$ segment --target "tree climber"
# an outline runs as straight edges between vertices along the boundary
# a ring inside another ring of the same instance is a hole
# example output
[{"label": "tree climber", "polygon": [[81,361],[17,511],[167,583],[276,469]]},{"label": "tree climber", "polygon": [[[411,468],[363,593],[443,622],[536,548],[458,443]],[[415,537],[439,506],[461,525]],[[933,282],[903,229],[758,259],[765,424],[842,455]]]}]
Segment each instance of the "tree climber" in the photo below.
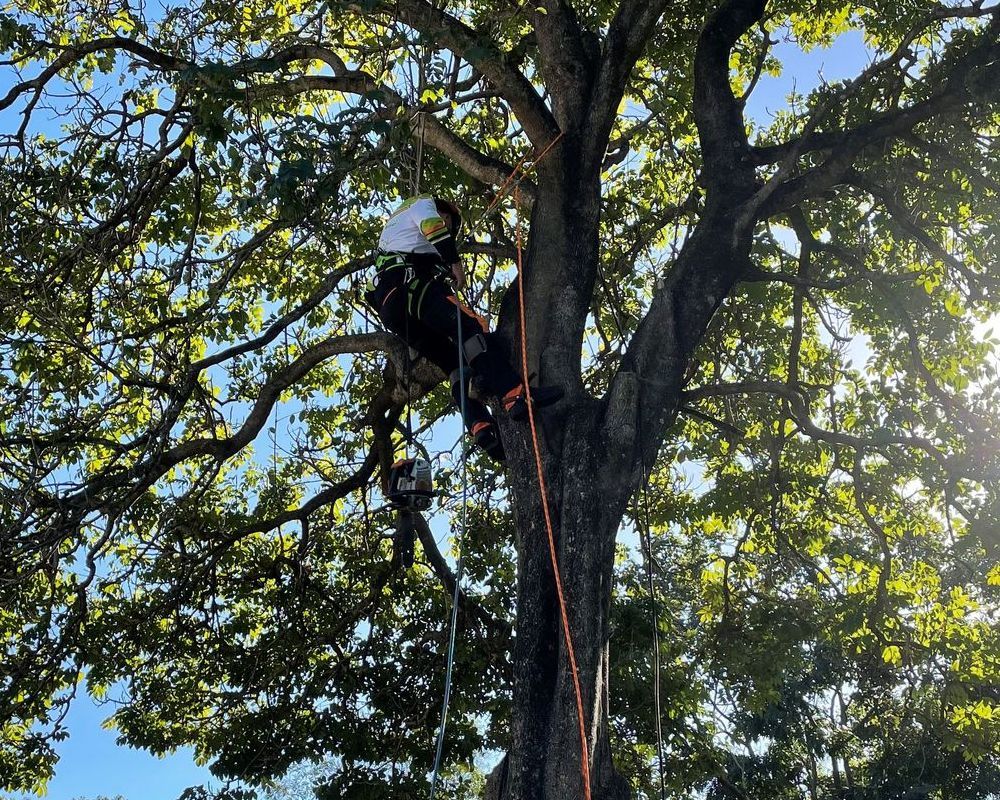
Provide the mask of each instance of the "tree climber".
[{"label": "tree climber", "polygon": [[[455,204],[425,193],[406,200],[387,222],[380,237],[376,274],[365,297],[389,330],[403,338],[409,346],[449,375],[453,399],[461,407],[459,350],[468,364],[464,422],[475,444],[500,464],[506,458],[494,417],[483,402],[468,395],[470,379],[476,376],[484,393],[500,398],[501,406],[516,420],[528,416],[524,383],[492,342],[486,321],[458,301],[455,291],[464,288],[465,276],[456,245],[463,217]],[[558,401],[563,395],[561,388],[544,386],[531,389],[532,400],[538,408]],[[457,340],[456,306],[461,326],[461,346]]]}]

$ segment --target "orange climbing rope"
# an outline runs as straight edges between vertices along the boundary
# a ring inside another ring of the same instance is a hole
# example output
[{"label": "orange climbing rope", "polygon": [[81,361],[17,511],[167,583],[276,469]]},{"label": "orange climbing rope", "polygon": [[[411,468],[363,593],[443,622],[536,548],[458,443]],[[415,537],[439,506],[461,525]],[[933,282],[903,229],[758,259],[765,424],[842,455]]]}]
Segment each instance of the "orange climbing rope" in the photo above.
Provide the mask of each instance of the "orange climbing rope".
[{"label": "orange climbing rope", "polygon": [[[515,165],[511,172],[497,191],[493,199],[486,209],[469,228],[469,237],[477,229],[478,225],[492,213],[512,188],[517,192],[519,186],[526,176],[528,170],[521,170],[528,158],[526,153]],[[564,136],[564,132],[560,132],[539,154],[532,163],[531,168],[536,166]]]},{"label": "orange climbing rope", "polygon": [[469,229],[470,236],[476,228],[499,204],[512,189],[514,197],[521,349],[522,370],[527,402],[529,426],[531,430],[534,455],[550,555],[560,612],[562,629],[574,688],[581,752],[581,762],[580,766],[585,800],[592,800],[591,788],[589,748],[587,741],[584,706],[578,668],[569,623],[567,604],[558,559],[538,436],[536,427],[530,387],[528,383],[527,340],[523,283],[523,253],[520,218],[518,211],[520,204],[520,185],[529,170],[537,166],[542,160],[563,137],[564,133],[560,132],[539,154],[528,169],[523,169],[528,158],[527,154],[519,160],[484,212]]},{"label": "orange climbing rope", "polygon": [[[536,428],[530,387],[528,381],[527,339],[523,282],[522,245],[520,218],[516,210],[519,205],[519,189],[516,183],[514,187],[515,205],[515,217],[521,352],[524,385],[527,396],[528,415],[543,511],[547,532],[550,557],[553,570],[561,618],[561,624],[574,686],[581,750],[581,770],[585,800],[591,800],[589,753],[587,740],[584,709],[578,669],[569,624],[567,606],[556,549],[554,531],[549,507],[540,447]],[[539,156],[535,163],[553,146],[554,142]]]}]

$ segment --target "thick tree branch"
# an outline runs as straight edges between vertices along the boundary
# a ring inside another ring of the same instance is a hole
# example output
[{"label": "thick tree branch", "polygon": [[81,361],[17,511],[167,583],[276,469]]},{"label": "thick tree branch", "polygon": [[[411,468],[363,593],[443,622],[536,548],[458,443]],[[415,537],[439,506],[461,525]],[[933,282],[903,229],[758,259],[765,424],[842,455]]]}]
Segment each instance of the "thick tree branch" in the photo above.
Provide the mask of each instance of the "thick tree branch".
[{"label": "thick tree branch", "polygon": [[[380,2],[375,7],[376,11],[387,14],[414,28],[432,40],[462,57],[480,71],[503,96],[517,116],[530,140],[537,146],[543,146],[558,134],[558,127],[551,113],[529,80],[508,61],[506,54],[499,50],[489,36],[474,29],[425,0],[394,0],[394,2]],[[370,5],[350,4],[357,13],[368,14],[372,12]]]},{"label": "thick tree branch", "polygon": [[180,70],[191,66],[190,62],[165,53],[125,37],[116,36],[103,38],[64,48],[52,63],[36,78],[15,84],[0,101],[0,111],[9,107],[23,94],[29,92],[39,93],[52,78],[62,70],[74,64],[87,55],[107,50],[118,49],[139,56],[152,65],[169,70]]},{"label": "thick tree branch", "polygon": [[634,67],[646,47],[656,25],[668,4],[667,0],[622,0],[609,27],[595,85],[593,90],[587,129],[593,147],[601,147],[601,156],[617,115],[618,106],[624,94]]},{"label": "thick tree branch", "polygon": [[738,39],[760,20],[764,12],[766,0],[725,0],[709,18],[699,38],[695,57],[694,114],[704,157],[704,180],[709,187],[725,191],[735,190],[740,193],[745,192],[746,173],[750,166],[749,149],[740,101],[733,94],[729,73],[730,52]]},{"label": "thick tree branch", "polygon": [[[750,148],[754,163],[761,165],[777,163],[793,153],[802,154],[840,146],[855,138],[866,139],[869,144],[913,127],[914,112],[920,113],[921,108],[938,106],[950,91],[962,89],[958,84],[971,68],[984,65],[997,57],[995,52],[991,57],[989,52],[996,39],[999,18],[995,7],[984,9],[977,5],[964,8],[940,7],[911,29],[892,54],[868,67],[858,78],[850,81],[831,99],[832,103],[841,103],[869,85],[873,79],[888,69],[896,66],[918,36],[931,24],[947,18],[993,16],[990,26],[984,34],[982,43],[951,68],[943,90],[910,107],[893,109],[853,129],[824,132],[811,132],[780,144]],[[961,97],[953,97],[956,101],[963,102]]]},{"label": "thick tree branch", "polygon": [[[487,185],[503,184],[514,168],[504,162],[478,151],[449,129],[431,113],[432,107],[407,107],[403,97],[392,87],[378,82],[364,70],[350,70],[339,56],[330,49],[314,45],[296,44],[266,59],[256,59],[235,65],[234,70],[238,72],[271,72],[278,66],[301,60],[322,60],[335,72],[334,76],[311,75],[298,77],[285,81],[251,87],[246,90],[248,99],[275,97],[285,97],[308,91],[335,91],[379,97],[383,103],[387,120],[398,120],[401,114],[410,117],[422,114],[422,125],[413,125],[413,136],[419,136],[421,127],[425,143],[434,148],[450,159],[469,176]],[[533,200],[535,193],[534,185],[526,182],[523,186],[526,195]]]},{"label": "thick tree branch", "polygon": [[580,124],[581,109],[586,107],[590,91],[590,86],[596,47],[596,37],[590,32],[583,29],[572,6],[565,0],[546,0],[534,10],[534,25],[539,52],[541,73],[546,88],[551,95],[556,120],[562,129],[568,131]]},{"label": "thick tree branch", "polygon": [[[644,319],[640,323],[607,394],[608,420],[625,419],[630,413],[625,405],[638,404],[630,414],[639,415],[642,429],[659,433],[678,409],[687,361],[715,311],[747,268],[753,221],[740,209],[756,188],[754,169],[750,159],[741,104],[733,93],[729,75],[729,56],[734,43],[763,16],[766,0],[725,0],[706,22],[698,41],[695,57],[694,114],[705,160],[700,180],[707,190],[703,217],[657,291]],[[637,446],[652,450],[659,440],[654,436]],[[632,388],[637,378],[642,388],[637,391]]]},{"label": "thick tree branch", "polygon": [[[284,98],[311,91],[341,92],[347,94],[379,96],[392,120],[402,114],[425,113],[424,135],[426,143],[443,153],[471,177],[485,184],[494,185],[503,183],[513,168],[504,162],[480,152],[452,132],[431,113],[432,107],[408,108],[400,94],[390,87],[379,83],[367,72],[348,68],[341,57],[332,49],[314,43],[298,42],[266,56],[237,62],[228,68],[233,78],[273,73],[297,61],[323,61],[333,71],[334,75],[301,75],[282,81],[247,86],[239,92],[248,100],[264,100],[274,98]],[[61,70],[89,54],[114,49],[139,55],[150,65],[174,72],[198,67],[191,62],[171,56],[125,37],[109,37],[66,49],[38,78],[15,85],[0,102],[0,111],[9,106],[21,95],[27,92],[40,92],[51,78]],[[197,78],[211,88],[218,89],[223,77],[214,72]],[[529,200],[534,200],[535,186],[528,181],[521,186]]]},{"label": "thick tree branch", "polygon": [[389,333],[373,333],[332,337],[308,349],[286,367],[280,370],[265,383],[244,422],[231,437],[199,438],[183,442],[161,452],[153,454],[124,473],[117,471],[102,474],[89,481],[78,493],[58,499],[58,507],[66,511],[73,509],[85,512],[99,509],[128,497],[136,497],[157,481],[173,467],[193,459],[208,457],[220,462],[229,458],[252,442],[263,428],[282,391],[293,385],[321,363],[337,355],[382,351],[388,352],[394,360],[401,364],[405,358],[402,343]]},{"label": "thick tree branch", "polygon": [[[782,161],[782,166],[754,199],[753,212],[760,218],[766,218],[786,210],[840,182],[851,169],[857,156],[867,148],[889,139],[907,137],[919,123],[951,113],[955,113],[972,104],[989,102],[1000,95],[1000,44],[996,41],[1000,30],[1000,15],[991,22],[978,44],[948,69],[942,80],[940,89],[925,99],[904,108],[888,111],[868,122],[848,131],[808,133],[802,137],[771,148],[761,148],[755,151],[752,159],[759,165]],[[784,180],[801,155],[816,151],[826,151],[826,159],[820,164],[789,180]],[[818,119],[814,118],[810,127],[816,126]]]},{"label": "thick tree branch", "polygon": [[508,242],[470,242],[462,246],[462,252],[465,253],[486,255],[508,261],[515,261],[517,254],[516,247],[512,244]]},{"label": "thick tree branch", "polygon": [[245,97],[250,101],[263,99],[292,97],[297,94],[314,91],[324,91],[357,94],[378,90],[373,81],[363,72],[340,76],[316,75],[303,75],[280,82],[255,86],[245,90]]},{"label": "thick tree branch", "polygon": [[403,360],[402,343],[388,333],[376,332],[332,337],[308,349],[286,367],[280,370],[265,383],[242,426],[230,437],[223,439],[198,439],[180,444],[163,454],[159,460],[162,466],[170,467],[195,457],[206,455],[220,461],[230,457],[244,448],[254,439],[266,423],[272,408],[282,392],[303,378],[318,365],[337,355],[383,351],[391,353],[400,364]]},{"label": "thick tree branch", "polygon": [[[434,117],[428,117],[424,133],[424,141],[450,159],[468,175],[487,185],[503,185],[513,171],[513,167],[502,161],[482,153],[471,146],[462,138],[453,133]],[[534,202],[537,195],[536,186],[530,181],[524,180],[518,185],[529,204]]]}]

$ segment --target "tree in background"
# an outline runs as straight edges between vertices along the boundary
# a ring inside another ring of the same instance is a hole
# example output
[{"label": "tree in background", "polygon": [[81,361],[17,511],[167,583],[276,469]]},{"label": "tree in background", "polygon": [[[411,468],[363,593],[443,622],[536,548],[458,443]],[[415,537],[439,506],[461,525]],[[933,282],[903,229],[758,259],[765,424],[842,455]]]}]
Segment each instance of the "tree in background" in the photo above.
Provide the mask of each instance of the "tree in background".
[{"label": "tree in background", "polygon": [[[375,488],[400,443],[406,357],[402,343],[373,326],[357,297],[383,215],[416,187],[451,192],[475,220],[470,300],[492,313],[512,357],[521,351],[512,257],[522,221],[529,368],[568,397],[538,419],[546,477],[579,672],[595,797],[979,798],[1000,791],[1000,643],[997,630],[1000,433],[996,344],[987,322],[1000,306],[997,215],[1000,210],[1000,11],[981,2],[592,2],[279,1],[149,5],[13,0],[0,17],[4,66],[2,200],[0,636],[3,640],[1,778],[8,790],[36,787],[51,773],[67,707],[80,692],[116,699],[112,720],[123,742],[161,754],[190,743],[219,777],[261,785],[303,762],[326,760],[319,797],[420,797],[426,792],[442,690],[452,570],[431,528],[421,522],[417,566],[403,571],[383,532],[392,524]],[[442,797],[581,798],[580,742],[528,426],[506,420],[507,472],[473,459],[457,662]],[[825,47],[849,30],[861,33],[874,59],[858,75],[793,97],[769,119],[750,118],[746,102],[793,48]],[[421,428],[449,411],[441,376],[418,362],[409,389]],[[445,497],[434,518],[456,522],[459,472],[444,460]],[[535,163],[516,194],[483,213],[522,157]],[[653,707],[654,662],[663,706]]]}]

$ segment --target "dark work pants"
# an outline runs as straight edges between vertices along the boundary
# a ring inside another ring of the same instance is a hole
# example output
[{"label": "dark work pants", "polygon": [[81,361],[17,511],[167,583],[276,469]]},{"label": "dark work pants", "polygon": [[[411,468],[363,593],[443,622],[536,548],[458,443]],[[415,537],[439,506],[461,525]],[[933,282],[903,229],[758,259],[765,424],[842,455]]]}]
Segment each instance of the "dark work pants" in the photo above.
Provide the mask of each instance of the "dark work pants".
[{"label": "dark work pants", "polygon": [[445,282],[417,271],[407,280],[407,269],[401,266],[381,271],[376,277],[374,290],[366,296],[388,329],[404,339],[413,349],[436,365],[450,377],[452,394],[457,406],[462,407],[458,372],[460,347],[458,340],[459,320],[463,348],[472,340],[469,350],[479,350],[474,340],[480,336],[487,347],[466,362],[466,411],[464,421],[470,432],[478,423],[494,421],[490,412],[483,403],[468,396],[468,382],[473,373],[486,393],[502,397],[521,384],[520,378],[492,344],[484,322],[475,314],[461,304]]}]

